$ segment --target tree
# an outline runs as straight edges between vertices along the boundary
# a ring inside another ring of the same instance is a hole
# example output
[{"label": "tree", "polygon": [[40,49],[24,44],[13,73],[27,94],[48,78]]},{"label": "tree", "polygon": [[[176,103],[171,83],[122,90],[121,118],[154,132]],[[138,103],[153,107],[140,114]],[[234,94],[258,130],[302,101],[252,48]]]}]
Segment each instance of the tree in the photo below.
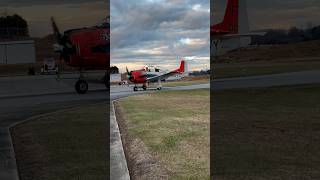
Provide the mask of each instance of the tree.
[{"label": "tree", "polygon": [[119,72],[119,71],[118,67],[114,66],[110,67],[110,74],[118,74]]},{"label": "tree", "polygon": [[27,21],[20,16],[16,14],[15,14],[11,16],[4,16],[0,17],[0,37],[3,38],[22,37],[29,37],[29,33]]}]

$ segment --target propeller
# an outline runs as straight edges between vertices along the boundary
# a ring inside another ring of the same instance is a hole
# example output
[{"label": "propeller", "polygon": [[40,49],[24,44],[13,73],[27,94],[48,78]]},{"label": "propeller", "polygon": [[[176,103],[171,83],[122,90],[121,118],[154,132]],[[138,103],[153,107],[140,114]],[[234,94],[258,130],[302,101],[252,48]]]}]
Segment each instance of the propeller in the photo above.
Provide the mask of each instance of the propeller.
[{"label": "propeller", "polygon": [[132,71],[129,71],[127,67],[126,66],[127,76],[129,80],[131,80],[135,77],[132,76]]},{"label": "propeller", "polygon": [[66,42],[65,41],[62,34],[61,34],[59,29],[54,18],[55,17],[51,17],[51,26],[52,24],[53,33],[56,39],[57,43],[57,44],[54,45],[54,50],[60,54],[59,58],[58,69],[57,75],[57,79],[60,79],[60,71],[62,70],[62,66],[65,55]]},{"label": "propeller", "polygon": [[68,37],[66,34],[62,35],[60,31],[54,18],[55,17],[51,17],[51,22],[54,36],[55,36],[57,42],[58,43],[54,45],[54,49],[55,51],[60,53],[60,62],[59,64],[61,65],[63,60],[67,62],[68,63],[70,57],[69,54],[71,50],[70,50],[72,46],[68,42]]},{"label": "propeller", "polygon": [[55,21],[54,17],[51,17],[51,21],[54,35],[56,36],[54,37],[58,40],[57,41],[60,45],[64,45],[62,38],[62,36],[58,27]]}]

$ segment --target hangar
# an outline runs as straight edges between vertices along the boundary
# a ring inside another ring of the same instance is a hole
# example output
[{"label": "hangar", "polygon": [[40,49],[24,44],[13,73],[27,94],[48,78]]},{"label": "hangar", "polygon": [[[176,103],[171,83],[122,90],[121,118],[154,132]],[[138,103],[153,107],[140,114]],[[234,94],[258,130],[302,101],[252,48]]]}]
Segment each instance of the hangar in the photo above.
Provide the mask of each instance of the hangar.
[{"label": "hangar", "polygon": [[34,63],[36,62],[35,47],[35,41],[33,40],[26,40],[22,41],[12,41],[0,42],[0,64],[25,64]]}]

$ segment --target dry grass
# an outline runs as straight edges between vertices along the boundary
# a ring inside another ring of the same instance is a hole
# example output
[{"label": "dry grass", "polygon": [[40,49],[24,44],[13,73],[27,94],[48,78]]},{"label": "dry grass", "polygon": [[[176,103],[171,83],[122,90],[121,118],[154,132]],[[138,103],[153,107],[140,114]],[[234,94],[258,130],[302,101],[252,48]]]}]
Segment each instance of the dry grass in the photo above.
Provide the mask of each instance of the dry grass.
[{"label": "dry grass", "polygon": [[109,177],[108,168],[109,170],[107,148],[109,147],[107,143],[108,134],[107,115],[107,105],[103,106],[100,105],[96,106],[89,106],[55,113],[32,120],[14,127],[11,129],[16,155],[19,172],[22,180],[44,180],[55,180],[59,179],[64,180],[82,179],[91,180],[107,179]]},{"label": "dry grass", "polygon": [[211,59],[213,66],[213,73],[214,78],[238,77],[243,76],[247,76],[268,74],[281,73],[302,71],[315,70],[320,70],[320,39],[315,41],[310,41],[291,44],[280,45],[264,46],[244,48],[230,52],[221,57],[216,60],[213,56]]},{"label": "dry grass", "polygon": [[147,148],[150,154],[159,161],[160,165],[165,169],[170,179],[209,179],[209,113],[210,109],[209,100],[209,90],[192,90],[188,91],[164,92],[131,97],[125,100],[120,101],[120,105],[124,111],[124,119],[126,120],[127,132],[130,137],[140,139]]},{"label": "dry grass", "polygon": [[241,90],[225,91],[213,92],[213,124],[212,134],[214,146],[212,146],[213,168],[214,179],[248,179],[271,180],[290,179],[294,180],[303,179],[308,180],[320,178],[320,148],[319,144],[320,136],[320,125],[319,121],[320,115],[320,94],[319,96],[320,86],[310,85],[311,86],[289,87],[263,89]]}]

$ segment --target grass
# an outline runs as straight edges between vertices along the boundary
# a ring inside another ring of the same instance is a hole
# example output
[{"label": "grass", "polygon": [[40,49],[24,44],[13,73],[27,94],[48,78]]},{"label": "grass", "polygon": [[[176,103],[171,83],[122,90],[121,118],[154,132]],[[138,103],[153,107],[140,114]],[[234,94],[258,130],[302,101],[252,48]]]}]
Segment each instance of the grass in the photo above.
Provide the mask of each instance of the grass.
[{"label": "grass", "polygon": [[213,161],[212,168],[215,179],[257,179],[261,180],[274,179],[320,179],[320,144],[318,143],[320,139],[320,103],[320,86],[316,85],[310,85],[308,86],[289,87],[243,90],[239,90],[221,91],[213,92],[213,108],[212,113],[213,117],[212,141],[213,139],[212,153]]},{"label": "grass", "polygon": [[96,180],[103,179],[108,179],[109,171],[107,147],[109,148],[107,142],[108,136],[107,106],[104,104],[78,108],[55,113],[32,120],[14,127],[11,131],[13,137],[19,171],[22,179],[41,179],[54,180],[59,179],[63,180],[80,179]]},{"label": "grass", "polygon": [[153,156],[159,158],[160,164],[167,170],[170,179],[209,179],[209,110],[209,90],[201,90],[175,91],[163,91],[163,92],[130,97],[119,102],[120,106],[123,110],[127,126],[128,136],[140,139],[144,144]]},{"label": "grass", "polygon": [[221,66],[222,65],[217,64],[213,70],[214,78],[219,78],[240,77],[246,76],[263,75],[280,73],[295,72],[314,70],[319,70],[320,68],[320,63],[318,62],[302,62],[280,63],[264,62],[259,64],[255,65],[248,63],[229,64]]},{"label": "grass", "polygon": [[168,87],[184,86],[195,85],[201,84],[210,83],[209,77],[208,79],[192,80],[186,80],[178,81],[166,82],[162,83],[163,86]]}]

